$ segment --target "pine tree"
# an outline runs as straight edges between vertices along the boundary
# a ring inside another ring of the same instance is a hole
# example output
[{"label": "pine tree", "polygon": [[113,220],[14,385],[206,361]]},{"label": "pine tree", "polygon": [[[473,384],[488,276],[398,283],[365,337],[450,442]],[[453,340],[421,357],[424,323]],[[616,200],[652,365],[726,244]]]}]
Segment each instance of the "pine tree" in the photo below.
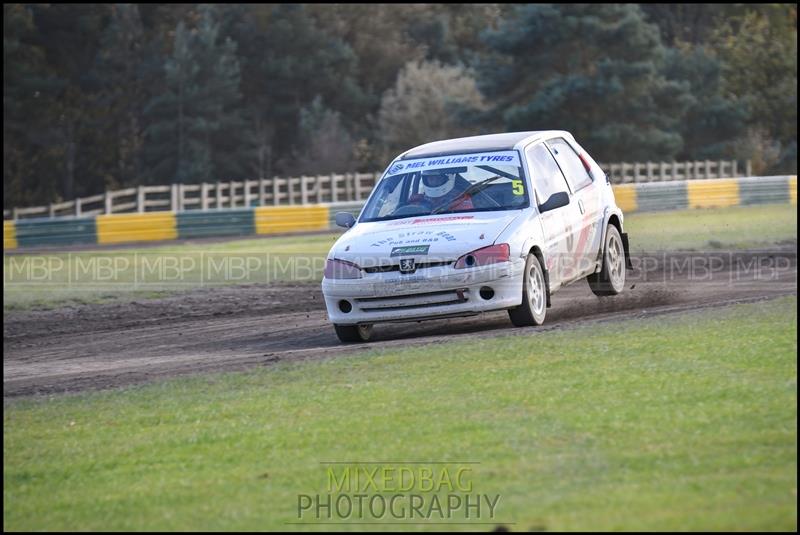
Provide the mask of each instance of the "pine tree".
[{"label": "pine tree", "polygon": [[[95,189],[102,180],[99,168],[85,150],[96,142],[98,134],[93,127],[97,118],[97,111],[93,105],[86,74],[90,69],[98,46],[100,33],[107,10],[105,6],[47,4],[32,4],[19,8],[29,12],[33,28],[25,40],[26,49],[31,50],[31,46],[41,51],[43,64],[14,65],[10,68],[33,68],[38,71],[37,90],[22,96],[20,101],[28,118],[27,138],[35,149],[32,155],[33,160],[40,162],[28,178],[42,189],[51,192],[49,200],[70,199],[88,190]],[[41,114],[45,115],[41,125],[32,119]]]},{"label": "pine tree", "polygon": [[328,108],[340,113],[345,128],[362,121],[368,109],[364,95],[356,81],[357,58],[350,47],[343,41],[320,28],[305,5],[281,4],[276,6],[261,6],[264,22],[256,15],[239,25],[237,34],[243,55],[247,60],[243,66],[243,86],[248,96],[248,117],[252,127],[250,131],[254,138],[251,147],[255,145],[260,153],[259,160],[267,160],[260,164],[259,175],[270,175],[274,172],[295,172],[291,168],[275,166],[270,162],[292,163],[291,154],[297,150],[302,134],[299,124],[301,110],[310,106],[318,95],[322,95]]},{"label": "pine tree", "polygon": [[147,55],[152,52],[147,45],[138,6],[130,4],[115,4],[111,10],[111,19],[104,31],[92,74],[97,93],[96,102],[103,112],[103,119],[99,127],[103,133],[104,144],[100,145],[101,151],[96,151],[94,156],[107,162],[107,188],[137,183],[142,173],[142,153],[144,133],[142,110],[153,86],[146,70]]},{"label": "pine tree", "polygon": [[239,160],[243,125],[241,114],[240,73],[235,44],[230,38],[220,43],[218,25],[212,7],[202,6],[198,27],[190,30],[182,20],[177,26],[172,53],[165,63],[166,91],[152,100],[147,107],[147,114],[151,121],[147,128],[148,154],[153,176],[160,182],[195,182],[244,178],[244,170]]},{"label": "pine tree", "polygon": [[564,129],[570,131],[600,159],[633,161],[668,160],[680,152],[683,144],[678,125],[689,104],[688,84],[666,79],[661,72],[665,50],[660,41],[657,28],[646,22],[637,5],[536,4],[515,6],[514,12],[500,24],[499,29],[484,33],[487,45],[495,52],[479,62],[479,84],[491,102],[496,103],[488,120],[500,118],[508,130]]},{"label": "pine tree", "polygon": [[292,165],[296,172],[306,174],[340,173],[352,171],[355,167],[355,160],[354,153],[355,145],[353,139],[342,123],[341,114],[325,107],[321,98],[317,97],[310,106],[300,109],[300,143],[294,154],[294,161]]},{"label": "pine tree", "polygon": [[689,82],[692,101],[679,127],[684,143],[684,148],[678,155],[678,159],[692,160],[729,158],[736,158],[736,148],[745,129],[748,113],[747,108],[735,99],[728,98],[724,92],[722,77],[722,62],[703,47],[699,46],[686,50],[670,49],[666,57],[665,74],[669,80]]},{"label": "pine tree", "polygon": [[46,170],[60,164],[58,156],[47,150],[44,133],[50,127],[48,120],[55,105],[54,98],[61,84],[47,67],[44,48],[29,41],[36,32],[31,8],[20,4],[4,4],[4,125],[3,134],[4,156],[4,207],[9,208],[20,205],[49,201],[58,195],[56,176]]}]

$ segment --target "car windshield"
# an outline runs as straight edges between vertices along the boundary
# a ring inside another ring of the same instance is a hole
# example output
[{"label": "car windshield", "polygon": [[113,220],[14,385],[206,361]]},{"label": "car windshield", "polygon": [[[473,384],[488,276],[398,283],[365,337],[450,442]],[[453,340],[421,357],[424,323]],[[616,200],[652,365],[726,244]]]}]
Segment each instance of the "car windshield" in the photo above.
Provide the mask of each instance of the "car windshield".
[{"label": "car windshield", "polygon": [[391,165],[377,185],[362,213],[360,221],[367,222],[439,214],[522,209],[529,205],[528,194],[518,153],[514,151],[501,151],[396,161]]}]

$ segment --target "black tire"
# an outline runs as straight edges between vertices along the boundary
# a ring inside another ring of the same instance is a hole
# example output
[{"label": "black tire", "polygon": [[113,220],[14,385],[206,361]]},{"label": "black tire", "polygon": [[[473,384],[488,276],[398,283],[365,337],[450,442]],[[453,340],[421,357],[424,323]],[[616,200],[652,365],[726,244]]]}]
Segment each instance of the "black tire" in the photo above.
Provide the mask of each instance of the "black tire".
[{"label": "black tire", "polygon": [[512,323],[517,327],[542,325],[545,319],[547,304],[547,290],[543,268],[538,258],[534,254],[529,254],[526,261],[525,270],[523,275],[522,304],[508,311]]},{"label": "black tire", "polygon": [[609,225],[607,229],[603,251],[602,267],[600,271],[587,276],[587,280],[593,293],[598,296],[612,296],[621,293],[625,284],[625,254],[620,233],[614,225]]},{"label": "black tire", "polygon": [[360,343],[368,341],[372,333],[373,325],[342,325],[334,324],[336,334],[340,341],[346,343]]}]

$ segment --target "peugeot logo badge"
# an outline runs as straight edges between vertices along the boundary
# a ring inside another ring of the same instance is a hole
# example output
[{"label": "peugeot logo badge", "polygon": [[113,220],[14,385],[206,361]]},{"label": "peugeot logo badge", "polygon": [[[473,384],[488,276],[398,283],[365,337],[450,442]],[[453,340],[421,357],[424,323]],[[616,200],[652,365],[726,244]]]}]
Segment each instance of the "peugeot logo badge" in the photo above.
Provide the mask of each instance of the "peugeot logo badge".
[{"label": "peugeot logo badge", "polygon": [[415,270],[415,260],[412,258],[405,259],[400,259],[400,273],[413,273]]}]

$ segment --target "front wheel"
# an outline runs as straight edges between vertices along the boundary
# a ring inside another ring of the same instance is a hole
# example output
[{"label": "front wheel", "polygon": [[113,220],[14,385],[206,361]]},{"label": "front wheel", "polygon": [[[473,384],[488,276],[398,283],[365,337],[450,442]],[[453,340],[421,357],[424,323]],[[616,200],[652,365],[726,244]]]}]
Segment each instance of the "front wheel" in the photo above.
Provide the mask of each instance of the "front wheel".
[{"label": "front wheel", "polygon": [[346,343],[359,343],[368,341],[372,333],[373,325],[342,325],[334,324],[336,334],[340,341]]},{"label": "front wheel", "polygon": [[595,295],[602,296],[612,296],[621,293],[624,288],[626,271],[625,260],[625,255],[621,237],[617,228],[613,225],[609,225],[607,229],[601,271],[588,275],[587,280],[592,291]]},{"label": "front wheel", "polygon": [[535,255],[529,254],[527,258],[523,278],[523,297],[521,305],[508,311],[510,319],[515,326],[537,326],[543,324],[546,315],[547,291],[543,269],[539,260]]}]

